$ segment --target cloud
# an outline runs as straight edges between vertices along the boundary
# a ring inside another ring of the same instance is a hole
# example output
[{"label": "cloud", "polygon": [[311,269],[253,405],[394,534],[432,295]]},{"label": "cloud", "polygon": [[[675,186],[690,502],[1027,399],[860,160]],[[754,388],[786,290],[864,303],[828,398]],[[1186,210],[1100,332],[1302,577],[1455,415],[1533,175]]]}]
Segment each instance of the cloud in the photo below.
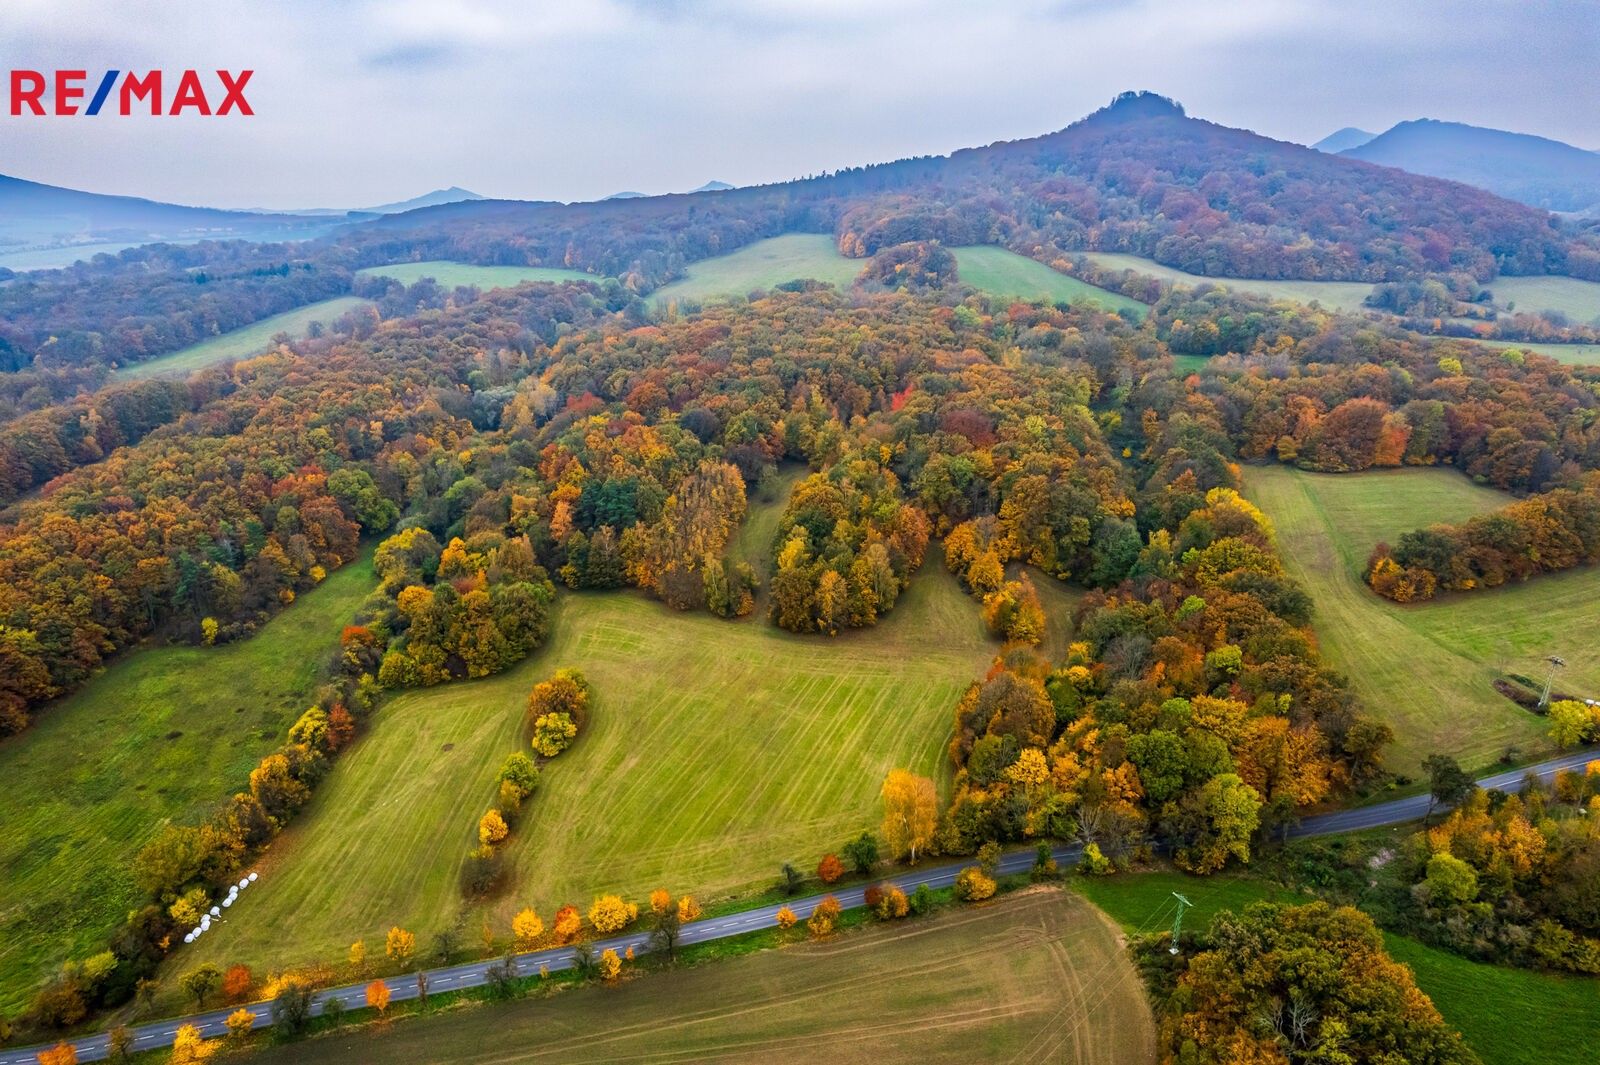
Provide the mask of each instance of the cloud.
[{"label": "cloud", "polygon": [[389,68],[412,69],[445,65],[463,58],[464,53],[451,45],[419,43],[392,47],[366,56],[363,61],[366,66],[379,69]]},{"label": "cloud", "polygon": [[512,0],[346,0],[5,0],[0,25],[11,66],[252,67],[253,120],[211,121],[196,118],[93,121],[0,118],[5,172],[60,184],[218,205],[331,206],[388,201],[454,183],[493,196],[588,199],[629,187],[655,192],[694,187],[711,178],[744,183],[1042,133],[1068,124],[1126,88],[1149,88],[1176,97],[1196,116],[1307,142],[1345,124],[1378,129],[1421,114],[1515,128],[1600,148],[1600,114],[1583,93],[1600,20],[1589,5],[1531,5],[1502,0],[1346,0],[1341,4],[1280,0],[1202,7],[1175,0],[576,0],[536,5]]}]

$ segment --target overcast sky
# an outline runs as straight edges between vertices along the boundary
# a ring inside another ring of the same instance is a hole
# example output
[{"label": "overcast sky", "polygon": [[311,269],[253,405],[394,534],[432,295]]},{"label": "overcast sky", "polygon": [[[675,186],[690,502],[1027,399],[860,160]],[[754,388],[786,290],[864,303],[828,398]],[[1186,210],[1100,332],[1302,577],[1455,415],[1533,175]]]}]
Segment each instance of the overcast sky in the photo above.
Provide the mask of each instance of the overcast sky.
[{"label": "overcast sky", "polygon": [[349,207],[398,200],[453,183],[493,197],[588,200],[621,190],[675,192],[715,179],[741,184],[1033,135],[1062,127],[1132,87],[1177,97],[1193,115],[1305,144],[1347,124],[1380,131],[1405,118],[1436,117],[1536,133],[1600,149],[1600,97],[1594,77],[1600,46],[1600,2],[1578,0],[876,0],[0,0],[0,52],[7,68],[87,68],[90,93],[103,69],[253,68],[251,118],[12,117],[0,107],[0,173],[91,190],[218,206]]}]

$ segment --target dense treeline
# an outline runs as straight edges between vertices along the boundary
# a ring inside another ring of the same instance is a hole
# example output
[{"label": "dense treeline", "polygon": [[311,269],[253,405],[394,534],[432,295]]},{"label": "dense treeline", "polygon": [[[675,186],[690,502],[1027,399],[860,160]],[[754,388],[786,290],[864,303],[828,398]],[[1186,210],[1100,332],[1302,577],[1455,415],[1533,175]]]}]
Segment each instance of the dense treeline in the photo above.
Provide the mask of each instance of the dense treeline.
[{"label": "dense treeline", "polygon": [[1136,945],[1143,967],[1158,996],[1163,1065],[1284,1065],[1291,1063],[1362,1062],[1377,1065],[1476,1065],[1478,1059],[1444,1022],[1428,997],[1416,986],[1410,969],[1389,957],[1381,933],[1369,917],[1354,908],[1318,902],[1300,906],[1256,902],[1238,913],[1223,911],[1193,943],[1198,952],[1175,960],[1166,952],[1169,936],[1153,936]]},{"label": "dense treeline", "polygon": [[[1210,290],[1176,290],[1156,305],[1152,314],[1158,335],[1177,353],[1242,356],[1219,361],[1191,387],[1217,415],[1243,460],[1277,459],[1316,471],[1351,472],[1382,466],[1452,464],[1477,481],[1515,492],[1536,492],[1574,483],[1583,471],[1600,467],[1600,369],[1565,365],[1538,355],[1445,340],[1424,340],[1392,326],[1317,312],[1293,304]],[[1138,391],[1143,399],[1160,410],[1185,386],[1180,382],[1153,379]]]},{"label": "dense treeline", "polygon": [[1008,652],[957,706],[950,756],[957,772],[946,846],[968,851],[987,841],[1039,836],[1082,837],[1112,862],[1130,859],[1152,838],[1170,849],[1181,866],[1212,873],[1233,859],[1248,860],[1255,834],[1290,823],[1304,807],[1378,775],[1388,728],[1360,714],[1343,680],[1320,663],[1309,628],[1310,598],[1282,571],[1269,521],[1237,493],[1238,472],[1219,424],[1211,417],[1178,410],[1168,419],[1145,422],[1148,441],[1140,461],[1148,475],[1138,498],[1138,525],[1149,533],[1126,540],[1124,581],[1112,590],[1090,593],[1080,609],[1075,642],[1055,669],[1029,652]]},{"label": "dense treeline", "polygon": [[152,358],[299,306],[350,292],[351,272],[314,255],[304,246],[232,242],[189,245],[153,245],[60,270],[27,272],[0,286],[0,370],[17,371],[36,364],[42,370],[96,364],[114,367]]},{"label": "dense treeline", "polygon": [[231,382],[214,376],[189,382],[154,380],[104,388],[67,403],[52,406],[0,424],[0,507],[12,502],[26,492],[70,470],[99,461],[119,447],[136,443],[156,428],[165,425],[217,398],[217,390],[231,388]]},{"label": "dense treeline", "polygon": [[1440,824],[1409,839],[1395,874],[1410,889],[1391,900],[1398,927],[1475,958],[1600,975],[1600,802],[1600,769],[1586,774],[1563,773],[1550,789],[1533,780],[1516,796],[1475,791]]},{"label": "dense treeline", "polygon": [[405,508],[442,532],[464,517],[475,491],[456,446],[499,410],[532,356],[562,333],[606,313],[590,291],[546,286],[380,330],[364,341],[311,341],[304,356],[283,352],[242,364],[214,388],[217,398],[139,443],[59,479],[47,496],[14,504],[0,532],[0,732],[21,729],[32,706],[78,685],[105,657],[156,630],[187,639],[238,639],[329,570],[354,558],[361,533],[381,531]]},{"label": "dense treeline", "polygon": [[[725,545],[744,510],[742,487],[783,461],[801,461],[821,470],[792,493],[774,540],[773,618],[794,631],[830,631],[871,623],[891,608],[909,576],[921,563],[929,538],[968,520],[995,514],[1014,542],[1005,557],[1030,558],[1060,576],[1085,559],[1102,498],[1119,515],[1131,514],[1113,459],[1086,404],[1103,389],[1095,368],[1129,364],[1143,341],[1116,316],[1019,306],[997,315],[980,302],[951,306],[897,294],[844,296],[824,290],[776,293],[753,304],[715,307],[692,319],[571,337],[558,345],[545,372],[524,382],[505,409],[503,424],[510,451],[530,457],[495,478],[478,509],[485,526],[501,522],[530,537],[540,562],[574,587],[642,586],[674,605],[736,614],[749,607],[749,576],[726,562]],[[708,461],[725,465],[717,492],[706,482]]]},{"label": "dense treeline", "polygon": [[1366,579],[1376,593],[1400,602],[1428,599],[1438,592],[1489,588],[1545,573],[1600,562],[1600,473],[1589,473],[1577,489],[1557,489],[1524,499],[1456,525],[1440,524],[1403,534],[1394,548],[1380,542],[1367,563]]},{"label": "dense treeline", "polygon": [[[1386,928],[1480,961],[1594,975],[1600,974],[1600,806],[1600,761],[1545,781],[1530,773],[1516,790],[1480,790],[1452,759],[1439,755],[1428,759],[1431,792],[1437,800],[1456,804],[1446,817],[1396,840],[1335,839],[1299,842],[1287,849],[1275,868],[1278,875],[1328,898],[1358,904]],[[1591,708],[1575,701],[1564,705],[1579,717],[1592,718]]]},{"label": "dense treeline", "polygon": [[489,532],[473,536],[469,544],[455,537],[443,549],[425,528],[413,526],[382,542],[373,561],[387,600],[381,615],[367,621],[366,630],[393,635],[376,676],[382,687],[431,686],[452,678],[481,678],[515,664],[541,643],[548,629],[548,609],[555,592],[546,572],[536,562],[526,537],[509,539]]}]

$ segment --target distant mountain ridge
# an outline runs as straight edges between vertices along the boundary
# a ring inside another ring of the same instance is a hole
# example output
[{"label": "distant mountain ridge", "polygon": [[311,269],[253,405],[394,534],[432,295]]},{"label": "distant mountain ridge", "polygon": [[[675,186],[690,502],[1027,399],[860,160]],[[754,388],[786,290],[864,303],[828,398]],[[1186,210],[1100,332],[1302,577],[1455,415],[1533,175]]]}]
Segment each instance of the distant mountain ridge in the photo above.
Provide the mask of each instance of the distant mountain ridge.
[{"label": "distant mountain ridge", "polygon": [[177,205],[135,197],[94,193],[0,175],[0,247],[53,247],[95,242],[138,242],[211,238],[240,238],[262,240],[301,239],[326,233],[336,221],[327,217],[243,211]]},{"label": "distant mountain ridge", "polygon": [[1583,212],[1600,206],[1600,154],[1549,138],[1433,119],[1420,119],[1400,123],[1364,144],[1339,152],[1342,156],[1395,167],[1415,173],[1462,182],[1535,207],[1562,212]]},{"label": "distant mountain ridge", "polygon": [[1374,139],[1378,134],[1355,127],[1347,126],[1336,131],[1311,145],[1312,149],[1335,154],[1358,147]]},{"label": "distant mountain ridge", "polygon": [[439,189],[408,199],[374,206],[353,208],[249,209],[254,213],[277,215],[296,215],[308,217],[337,217],[343,219],[367,218],[444,204],[486,199],[481,194],[456,186]]},{"label": "distant mountain ridge", "polygon": [[[673,193],[659,194],[652,194],[629,190],[617,192],[602,198],[599,202],[649,198],[654,195],[678,195]],[[737,186],[717,180],[711,180],[696,188],[690,190],[685,194],[693,194],[709,192],[734,190]]]}]

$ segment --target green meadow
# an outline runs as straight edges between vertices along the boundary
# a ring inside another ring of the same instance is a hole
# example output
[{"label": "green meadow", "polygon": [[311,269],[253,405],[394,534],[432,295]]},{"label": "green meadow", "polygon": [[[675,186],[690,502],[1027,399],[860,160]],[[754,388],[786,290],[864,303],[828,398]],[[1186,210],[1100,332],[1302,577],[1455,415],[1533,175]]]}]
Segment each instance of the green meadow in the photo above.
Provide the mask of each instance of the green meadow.
[{"label": "green meadow", "polygon": [[560,268],[526,266],[480,265],[443,260],[431,260],[365,268],[356,272],[358,276],[388,277],[409,285],[425,278],[431,278],[443,288],[470,286],[486,290],[501,287],[512,287],[525,282],[599,281],[603,278],[575,270]]},{"label": "green meadow", "polygon": [[258,760],[282,742],[290,725],[310,702],[321,667],[336,650],[340,631],[375,584],[369,553],[335,572],[247,640],[210,648],[183,646],[141,648],[123,655],[72,695],[42,709],[27,732],[0,745],[0,1013],[13,1016],[51,972],[65,961],[97,953],[129,909],[140,901],[127,867],[140,848],[167,822],[195,823],[243,786]]},{"label": "green meadow", "polygon": [[678,613],[633,591],[562,595],[548,644],[516,667],[495,677],[399,694],[389,700],[263,863],[261,883],[227,924],[175,959],[171,975],[202,961],[276,967],[318,958],[338,960],[358,937],[375,946],[393,923],[415,930],[425,941],[464,912],[458,880],[481,814],[493,801],[499,763],[528,743],[523,711],[529,688],[559,667],[579,667],[595,689],[589,721],[573,748],[548,764],[507,849],[510,883],[487,907],[473,907],[465,928],[475,938],[483,915],[505,937],[514,912],[531,905],[548,919],[564,903],[586,907],[597,893],[614,890],[638,901],[659,885],[709,900],[768,885],[786,860],[809,871],[822,854],[878,821],[878,789],[888,770],[901,765],[945,781],[949,716],[962,689],[985,668],[994,652],[971,601],[932,557],[891,614],[875,627],[830,638],[789,635],[757,618],[728,622],[703,613]]},{"label": "green meadow", "polygon": [[1287,280],[1269,280],[1203,276],[1166,266],[1149,259],[1123,253],[1081,252],[1083,256],[1100,267],[1115,270],[1126,269],[1170,283],[1192,285],[1207,283],[1221,285],[1230,289],[1304,303],[1317,302],[1329,309],[1353,312],[1361,312],[1365,298],[1372,292],[1372,285],[1364,282]]},{"label": "green meadow", "polygon": [[283,333],[294,339],[305,338],[314,322],[328,327],[346,312],[368,305],[368,301],[348,295],[318,302],[260,320],[247,326],[221,334],[167,355],[119,368],[113,376],[115,380],[131,380],[160,375],[185,375],[213,364],[231,359],[245,359],[271,350],[274,336]]},{"label": "green meadow", "polygon": [[1568,661],[1561,686],[1592,696],[1600,693],[1600,645],[1591,638],[1600,594],[1600,567],[1541,576],[1526,583],[1444,597],[1428,603],[1401,605],[1377,597],[1362,581],[1362,570],[1374,544],[1427,524],[1456,521],[1504,505],[1511,497],[1479,486],[1449,468],[1382,470],[1342,475],[1309,473],[1281,465],[1247,468],[1246,493],[1273,519],[1289,571],[1306,585],[1315,605],[1314,627],[1326,659],[1347,675],[1368,711],[1390,723],[1398,737],[1387,758],[1392,769],[1415,776],[1427,753],[1453,754],[1472,770],[1488,768],[1510,747],[1525,761],[1548,752],[1545,720],[1517,706],[1490,687],[1495,676],[1506,670],[1542,677],[1544,658],[1555,653]]},{"label": "green meadow", "polygon": [[682,300],[697,302],[743,295],[755,290],[769,290],[786,282],[809,279],[830,283],[843,288],[851,284],[864,268],[865,260],[850,259],[840,255],[832,237],[824,234],[793,233],[754,242],[728,254],[694,262],[686,266],[685,277],[655,290],[648,299],[663,307]]},{"label": "green meadow", "polygon": [[1074,305],[1084,302],[1094,303],[1106,309],[1138,318],[1149,308],[1137,300],[1092,285],[1053,269],[1043,263],[998,246],[984,245],[953,248],[961,281],[999,298],[1030,301],[1065,302]]}]

